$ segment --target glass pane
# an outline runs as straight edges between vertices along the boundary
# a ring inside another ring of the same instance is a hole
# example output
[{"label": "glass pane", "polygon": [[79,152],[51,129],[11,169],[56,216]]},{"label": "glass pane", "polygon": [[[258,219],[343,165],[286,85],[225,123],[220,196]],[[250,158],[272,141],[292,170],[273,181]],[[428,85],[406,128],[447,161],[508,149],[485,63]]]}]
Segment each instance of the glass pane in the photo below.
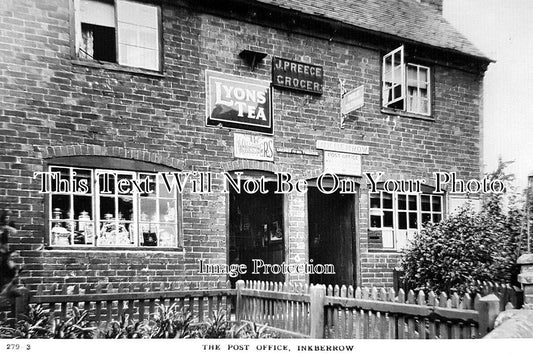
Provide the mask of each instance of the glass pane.
[{"label": "glass pane", "polygon": [[422,211],[431,211],[430,198],[430,196],[426,195],[422,195],[421,198],[421,207]]},{"label": "glass pane", "polygon": [[100,197],[100,219],[103,220],[107,220],[114,219],[115,217],[115,198],[113,197]]},{"label": "glass pane", "polygon": [[370,208],[380,208],[380,195],[378,194],[371,194],[370,197]]},{"label": "glass pane", "polygon": [[141,242],[140,240],[140,245],[143,246],[157,246],[158,244],[158,224],[141,224],[141,225],[142,236],[140,236]]},{"label": "glass pane", "polygon": [[156,210],[156,199],[142,198],[140,201],[140,220],[142,221],[146,221],[157,222],[158,218]]},{"label": "glass pane", "polygon": [[117,177],[117,188],[119,188],[117,192],[118,194],[123,195],[131,195],[138,190],[133,184],[132,181],[134,177],[132,174],[118,174]]},{"label": "glass pane", "polygon": [[433,222],[437,223],[441,221],[442,219],[442,215],[440,214],[433,214]]},{"label": "glass pane", "polygon": [[51,245],[70,245],[72,241],[72,235],[73,227],[71,222],[67,221],[60,222],[56,221],[51,222]]},{"label": "glass pane", "polygon": [[392,209],[393,205],[392,200],[392,194],[387,193],[383,193],[383,208],[388,209]]},{"label": "glass pane", "polygon": [[417,209],[417,196],[410,195],[409,197],[408,195],[409,209],[409,210],[413,210],[416,211]]},{"label": "glass pane", "polygon": [[176,207],[176,202],[175,200],[167,199],[160,199],[159,204],[160,218],[159,222],[172,222],[176,221],[177,216]]},{"label": "glass pane", "polygon": [[427,213],[423,213],[422,216],[422,222],[423,224],[431,221],[431,214]]},{"label": "glass pane", "polygon": [[159,230],[159,241],[158,246],[160,246],[175,247],[176,245],[177,238],[176,227],[174,224],[161,224]]},{"label": "glass pane", "polygon": [[418,228],[417,223],[417,213],[409,213],[409,228],[414,229]]},{"label": "glass pane", "polygon": [[91,171],[82,169],[73,169],[74,182],[74,186],[73,190],[75,193],[86,194],[92,194],[92,189],[91,185],[92,179]]},{"label": "glass pane", "polygon": [[441,203],[442,199],[440,196],[432,196],[432,200],[433,212],[442,212],[442,207]]},{"label": "glass pane", "polygon": [[371,214],[370,219],[371,227],[374,228],[381,228],[381,218],[380,216],[372,215]]},{"label": "glass pane", "polygon": [[[139,174],[139,179],[143,182],[141,186],[144,192],[140,194],[143,197],[156,197],[156,175],[152,174]],[[164,185],[163,183],[163,187],[166,192],[166,189]],[[149,183],[145,184],[146,180]],[[151,193],[145,193],[147,192],[153,192]],[[170,182],[170,177],[169,179],[169,184]]]},{"label": "glass pane", "polygon": [[69,214],[70,214],[70,195],[57,195],[53,194],[52,197],[52,219],[66,219],[70,218]]},{"label": "glass pane", "polygon": [[126,220],[130,221],[133,220],[133,198],[129,197],[119,197],[118,200],[118,209],[119,207],[118,215],[118,219],[121,220]]},{"label": "glass pane", "polygon": [[89,220],[91,220],[93,215],[92,212],[92,197],[90,196],[75,196],[73,197],[74,205],[74,218],[79,220],[81,215],[89,217]]},{"label": "glass pane", "polygon": [[70,174],[70,169],[68,168],[56,167],[51,168],[51,172],[58,173],[55,177],[52,176],[50,180],[51,186],[50,188],[52,192],[70,193],[72,188],[71,189]]},{"label": "glass pane", "polygon": [[393,227],[393,212],[391,211],[384,211],[384,215],[383,224],[384,227]]},{"label": "glass pane", "polygon": [[127,226],[129,227],[129,224],[121,223],[114,219],[110,218],[101,223],[101,227],[98,238],[98,245],[102,246],[103,245],[110,246],[117,245],[122,246],[131,244],[130,235]]},{"label": "glass pane", "polygon": [[407,229],[407,214],[404,212],[399,212],[398,215],[399,225],[399,229]]},{"label": "glass pane", "polygon": [[115,188],[116,180],[115,173],[111,172],[103,172],[99,171],[101,172],[97,172],[97,177],[99,186],[99,190],[100,194],[114,194],[115,192]]},{"label": "glass pane", "polygon": [[398,196],[398,209],[402,210],[406,210],[407,208],[406,199],[406,195],[401,194],[399,195]]}]

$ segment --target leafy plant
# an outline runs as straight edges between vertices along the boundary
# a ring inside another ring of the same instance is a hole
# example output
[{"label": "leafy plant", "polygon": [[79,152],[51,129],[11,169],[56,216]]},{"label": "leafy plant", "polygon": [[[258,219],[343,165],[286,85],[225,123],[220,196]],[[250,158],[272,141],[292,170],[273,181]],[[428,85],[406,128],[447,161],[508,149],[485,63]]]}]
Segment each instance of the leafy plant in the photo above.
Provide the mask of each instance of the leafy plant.
[{"label": "leafy plant", "polygon": [[[516,282],[517,267],[516,262],[519,255],[520,238],[523,231],[523,213],[519,205],[507,204],[507,209],[503,209],[503,193],[495,193],[486,195],[482,210],[478,214],[466,207],[437,224],[430,223],[422,229],[404,255],[401,264],[404,271],[404,283],[414,288],[429,289],[438,292],[442,291],[463,293],[467,290],[476,291],[476,280],[509,283]],[[505,180],[509,178],[500,167],[491,177]],[[504,167],[507,162],[499,162]]]},{"label": "leafy plant", "polygon": [[233,338],[261,339],[270,338],[274,338],[279,337],[274,333],[268,331],[268,324],[263,325],[259,325],[254,322],[245,321],[242,325],[239,326],[235,325],[229,332],[228,337]]},{"label": "leafy plant", "polygon": [[150,334],[150,329],[144,321],[134,321],[131,319],[129,314],[123,314],[120,319],[120,321],[112,321],[99,328],[98,337],[108,339],[131,339],[148,338]]},{"label": "leafy plant", "polygon": [[51,333],[53,338],[60,339],[89,339],[94,338],[96,329],[96,327],[92,326],[88,320],[88,311],[85,310],[81,311],[77,306],[73,306],[69,314],[71,314],[67,320],[61,320],[57,318],[53,319],[51,325]]},{"label": "leafy plant", "polygon": [[175,303],[169,306],[161,305],[158,308],[158,312],[149,324],[151,330],[150,334],[150,338],[190,338],[190,327],[193,319],[193,315],[189,310],[185,311],[178,307],[178,304]]}]

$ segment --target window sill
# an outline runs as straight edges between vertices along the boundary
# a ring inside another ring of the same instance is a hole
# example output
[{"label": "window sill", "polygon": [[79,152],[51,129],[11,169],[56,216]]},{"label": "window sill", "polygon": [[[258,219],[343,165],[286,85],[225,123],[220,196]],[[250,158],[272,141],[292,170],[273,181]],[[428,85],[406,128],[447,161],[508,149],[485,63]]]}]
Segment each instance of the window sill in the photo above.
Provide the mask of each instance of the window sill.
[{"label": "window sill", "polygon": [[412,113],[406,111],[387,108],[381,108],[381,113],[389,115],[393,115],[411,118],[434,122],[435,120],[432,116],[428,116],[420,114]]},{"label": "window sill", "polygon": [[164,75],[160,72],[138,68],[121,65],[114,63],[102,63],[93,61],[74,59],[71,61],[73,65],[92,68],[103,69],[119,72],[131,74],[135,74],[147,76],[157,78],[164,78]]},{"label": "window sill", "polygon": [[377,254],[377,253],[388,254],[401,254],[402,251],[395,250],[379,249],[370,249],[369,248],[368,253],[372,253]]},{"label": "window sill", "polygon": [[115,253],[119,252],[124,253],[137,253],[141,254],[146,253],[178,253],[182,254],[185,253],[185,249],[181,247],[173,248],[175,247],[138,247],[134,248],[128,247],[104,247],[82,246],[45,246],[44,250],[51,252],[78,252],[101,253]]}]

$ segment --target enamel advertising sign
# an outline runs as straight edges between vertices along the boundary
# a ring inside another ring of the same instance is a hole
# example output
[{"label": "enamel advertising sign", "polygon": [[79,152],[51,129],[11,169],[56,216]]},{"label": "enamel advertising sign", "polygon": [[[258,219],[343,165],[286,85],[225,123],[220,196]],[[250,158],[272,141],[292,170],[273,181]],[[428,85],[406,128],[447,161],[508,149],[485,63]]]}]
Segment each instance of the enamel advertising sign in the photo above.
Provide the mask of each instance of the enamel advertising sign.
[{"label": "enamel advertising sign", "polygon": [[208,126],[216,126],[221,125],[225,127],[236,128],[270,134],[273,134],[272,102],[270,82],[237,76],[211,71],[206,71],[206,114]]}]

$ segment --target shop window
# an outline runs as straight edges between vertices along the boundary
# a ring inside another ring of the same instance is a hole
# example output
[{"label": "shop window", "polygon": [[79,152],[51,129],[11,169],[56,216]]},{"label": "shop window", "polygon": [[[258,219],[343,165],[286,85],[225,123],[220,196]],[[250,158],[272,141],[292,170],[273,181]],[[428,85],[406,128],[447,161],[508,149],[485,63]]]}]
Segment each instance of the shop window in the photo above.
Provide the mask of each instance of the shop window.
[{"label": "shop window", "polygon": [[383,58],[382,76],[383,86],[383,92],[382,96],[383,102],[383,107],[429,116],[431,113],[431,95],[430,68],[425,66],[411,63],[405,63],[404,47],[402,46],[386,54]]},{"label": "shop window", "polygon": [[370,234],[370,238],[380,242],[371,241],[370,245],[374,248],[380,248],[390,250],[400,250],[406,247],[409,241],[414,237],[415,233],[421,229],[425,223],[430,222],[437,223],[443,219],[443,196],[432,194],[410,194],[388,193],[381,191],[379,192],[370,194],[370,208],[369,212],[370,226],[370,231],[378,231],[379,235],[374,233]]},{"label": "shop window", "polygon": [[79,58],[91,60],[117,63],[122,65],[152,70],[160,70],[160,44],[159,7],[126,0],[107,1],[85,0],[74,0],[76,12],[76,53]]},{"label": "shop window", "polygon": [[60,166],[50,166],[50,186],[52,191],[48,196],[49,232],[49,246],[121,247],[182,247],[178,227],[178,215],[179,201],[175,192],[169,192],[159,174],[118,170],[109,170]]}]

